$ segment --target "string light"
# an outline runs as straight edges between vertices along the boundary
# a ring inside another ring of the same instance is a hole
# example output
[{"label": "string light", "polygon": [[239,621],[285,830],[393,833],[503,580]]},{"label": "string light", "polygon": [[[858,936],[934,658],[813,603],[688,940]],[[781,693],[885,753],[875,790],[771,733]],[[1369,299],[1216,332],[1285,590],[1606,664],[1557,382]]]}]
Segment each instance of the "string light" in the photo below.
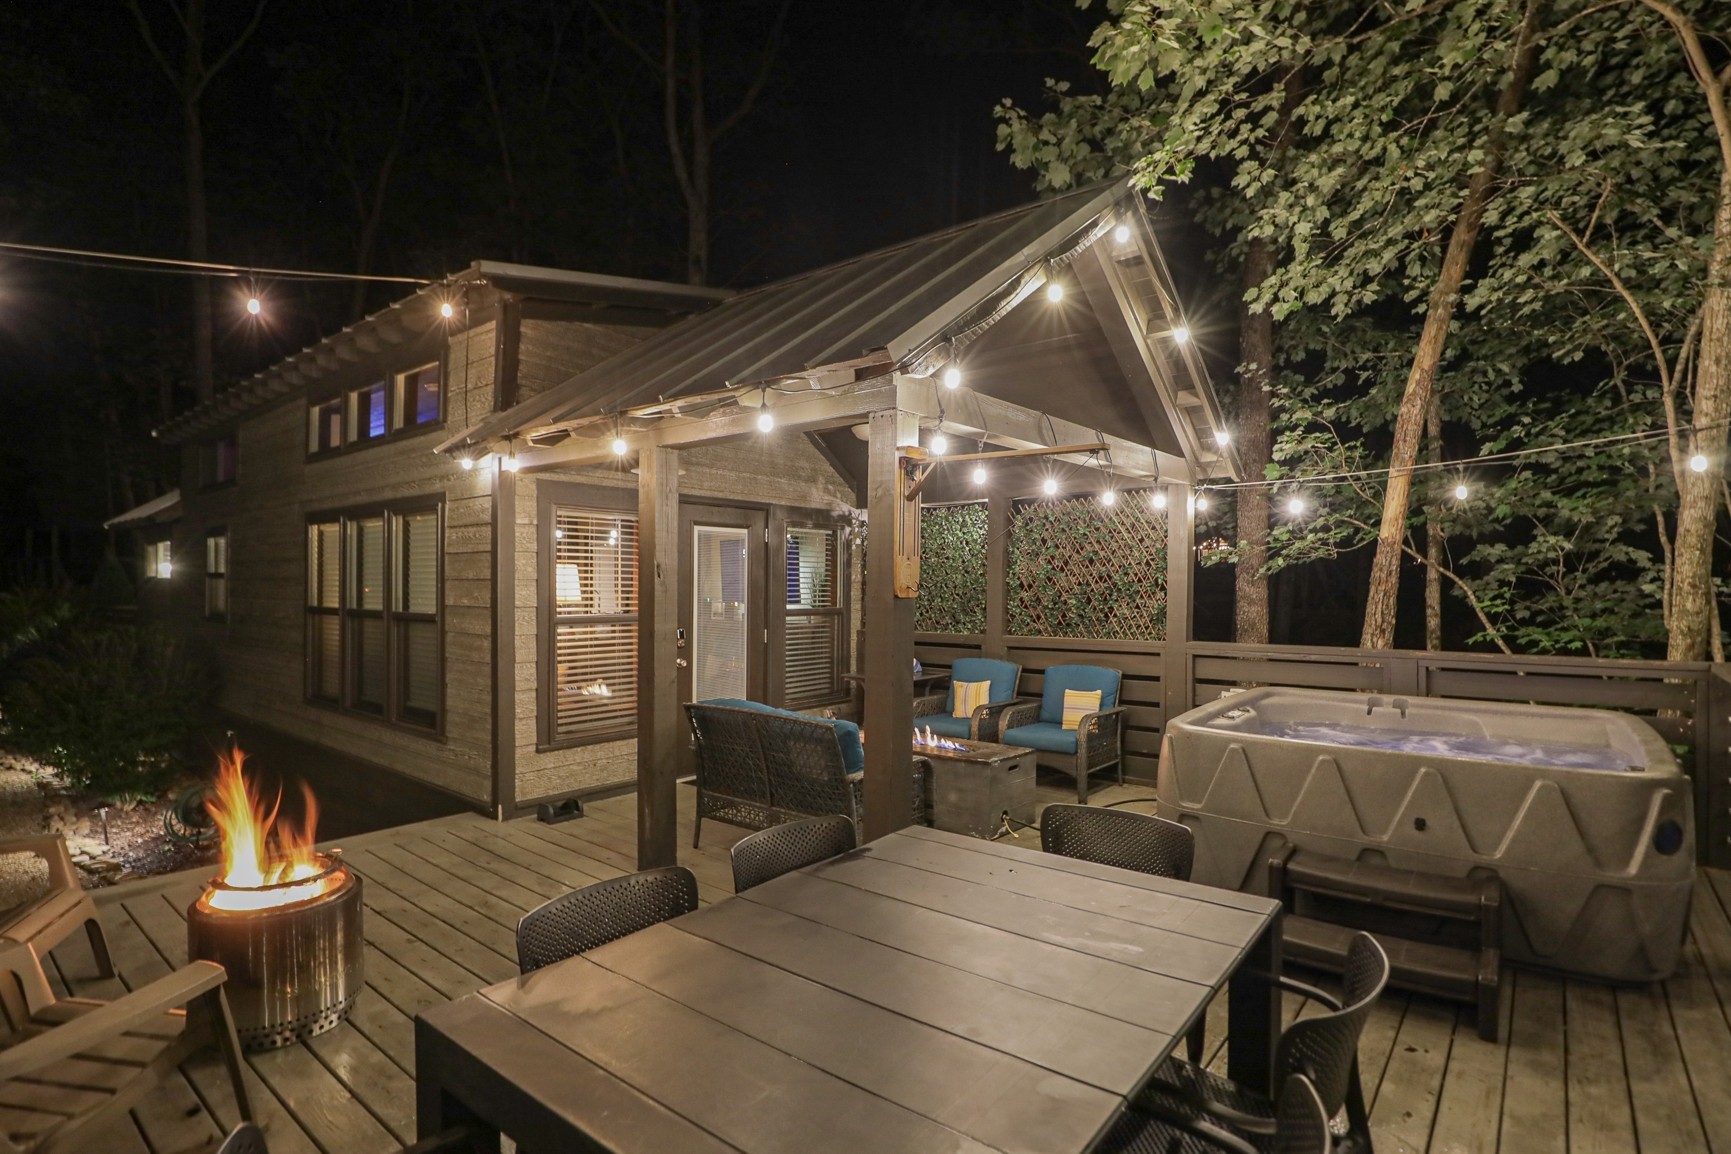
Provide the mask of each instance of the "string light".
[{"label": "string light", "polygon": [[475,460],[471,457],[466,456],[459,459],[461,467],[465,471],[472,471],[475,465]]},{"label": "string light", "polygon": [[262,304],[260,300],[257,296],[250,296],[246,302],[246,311],[251,315],[255,317],[260,315],[262,310]]},{"label": "string light", "polygon": [[1708,467],[1708,458],[1703,454],[1697,452],[1690,457],[1689,462],[1689,466],[1691,470],[1697,473],[1701,473],[1706,471]]},{"label": "string light", "polygon": [[1187,326],[1181,325],[1172,330],[1171,336],[1175,344],[1182,345],[1188,343],[1191,335],[1190,331]]},{"label": "string light", "polygon": [[1457,484],[1454,490],[1454,496],[1457,501],[1465,501],[1469,495],[1469,488],[1464,484]]},{"label": "string light", "polygon": [[942,376],[942,382],[947,389],[954,390],[960,386],[962,379],[961,370],[953,366],[946,369]]},{"label": "string light", "polygon": [[1209,502],[1204,492],[1198,494],[1195,498],[1194,503],[1196,511],[1206,512],[1209,506]]},{"label": "string light", "polygon": [[1046,296],[1048,301],[1056,303],[1061,301],[1064,295],[1064,288],[1061,282],[1054,280],[1048,284],[1046,291]]},{"label": "string light", "polygon": [[976,465],[972,473],[972,479],[976,485],[981,485],[985,484],[988,478],[988,471],[984,465]]},{"label": "string light", "polygon": [[941,455],[948,451],[949,444],[947,436],[941,432],[937,432],[931,437],[929,448],[933,454]]},{"label": "string light", "polygon": [[760,391],[760,398],[759,413],[756,420],[756,426],[760,432],[767,433],[773,430],[775,422],[767,407],[767,386]]},{"label": "string light", "polygon": [[440,303],[439,313],[442,318],[448,320],[454,317],[454,306],[448,301]]},{"label": "string light", "polygon": [[1295,495],[1288,500],[1287,507],[1288,514],[1294,517],[1302,516],[1306,510],[1306,504],[1302,498]]},{"label": "string light", "polygon": [[1049,496],[1057,494],[1058,489],[1058,484],[1056,479],[1052,477],[1048,477],[1044,480],[1042,488],[1045,494]]},{"label": "string light", "polygon": [[617,456],[622,457],[628,453],[629,446],[626,440],[621,436],[616,436],[613,440],[611,445],[613,453]]},{"label": "string light", "polygon": [[1103,506],[1110,507],[1116,504],[1116,494],[1115,490],[1109,488],[1102,492],[1100,499]]},{"label": "string light", "polygon": [[1113,236],[1115,241],[1120,244],[1126,243],[1130,237],[1130,230],[1128,225],[1120,224],[1114,229]]},{"label": "string light", "polygon": [[1167,505],[1167,498],[1163,489],[1156,489],[1152,495],[1151,500],[1152,507],[1156,510],[1164,510]]},{"label": "string light", "polygon": [[1225,429],[1216,430],[1214,435],[1216,441],[1219,446],[1224,447],[1228,445],[1230,441],[1230,435]]}]

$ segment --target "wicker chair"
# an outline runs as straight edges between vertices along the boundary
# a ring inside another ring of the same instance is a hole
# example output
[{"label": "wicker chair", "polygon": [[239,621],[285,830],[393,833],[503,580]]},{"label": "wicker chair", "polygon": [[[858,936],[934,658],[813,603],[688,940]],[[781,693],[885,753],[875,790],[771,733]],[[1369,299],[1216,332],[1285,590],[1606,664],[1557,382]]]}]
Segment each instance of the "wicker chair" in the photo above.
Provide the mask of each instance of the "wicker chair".
[{"label": "wicker chair", "polygon": [[1189,880],[1194,854],[1194,837],[1187,826],[1157,816],[1117,809],[1068,804],[1051,804],[1042,811],[1040,822],[1041,844],[1044,851],[1091,862],[1179,880]]},{"label": "wicker chair", "polygon": [[[953,663],[950,673],[950,686],[943,692],[915,698],[913,711],[916,727],[928,727],[935,733],[948,738],[993,741],[998,739],[998,720],[1001,713],[1014,702],[1022,667],[1017,663],[985,658],[959,658]],[[975,682],[988,681],[991,685],[987,704],[975,708],[968,717],[954,717],[954,687],[957,682]]]},{"label": "wicker chair", "polygon": [[750,835],[733,845],[729,850],[736,893],[741,893],[783,874],[851,850],[857,845],[855,828],[851,818],[840,814],[784,823]]},{"label": "wicker chair", "polygon": [[516,938],[520,970],[525,974],[689,912],[699,907],[695,876],[686,867],[674,866],[643,871],[596,883],[554,898],[524,915],[517,925]]},{"label": "wicker chair", "polygon": [[1121,1115],[1098,1147],[1102,1154],[1260,1154],[1332,1154],[1334,1147],[1327,1110],[1315,1086],[1301,1074],[1288,1076],[1280,1094],[1270,1132],[1255,1142],[1221,1129],[1194,1115],[1162,1115],[1133,1110]]},{"label": "wicker chair", "polygon": [[[1001,712],[999,723],[1002,743],[1035,749],[1037,764],[1065,772],[1076,778],[1078,803],[1087,804],[1090,775],[1116,766],[1120,785],[1123,781],[1122,758],[1123,708],[1118,705],[1122,673],[1105,667],[1080,665],[1049,666],[1044,672],[1040,701],[1019,701]],[[1063,728],[1065,690],[1100,691],[1100,708],[1081,717],[1076,729]]]},{"label": "wicker chair", "polygon": [[8,913],[0,927],[0,940],[28,944],[42,957],[80,927],[86,930],[99,975],[105,978],[113,977],[114,973],[106,940],[93,901],[83,888],[72,863],[63,838],[58,835],[32,835],[0,840],[0,855],[28,853],[42,858],[48,867],[49,887],[45,893]]},{"label": "wicker chair", "polygon": [[[1355,1149],[1370,1151],[1371,1139],[1358,1068],[1358,1041],[1364,1025],[1391,974],[1389,959],[1371,934],[1356,934],[1344,969],[1342,995],[1338,1000],[1316,988],[1283,976],[1279,981],[1281,987],[1329,1006],[1331,1012],[1295,1021],[1282,1032],[1276,1048],[1275,1073],[1278,1078],[1302,1073],[1314,1086],[1329,1119],[1346,1110],[1345,1135]],[[1276,1133],[1277,1106],[1261,1093],[1212,1073],[1197,1064],[1173,1058],[1161,1066],[1136,1106],[1164,1116],[1204,1116],[1253,1139]]]},{"label": "wicker chair", "polygon": [[9,1112],[0,1131],[0,1152],[7,1154],[63,1154],[100,1149],[105,1128],[148,1097],[183,1061],[209,1044],[221,1053],[241,1118],[252,1118],[238,1041],[223,989],[227,972],[212,962],[197,961],[110,1002],[78,998],[56,998],[32,946],[7,942],[0,949],[0,1100],[30,1108]]}]

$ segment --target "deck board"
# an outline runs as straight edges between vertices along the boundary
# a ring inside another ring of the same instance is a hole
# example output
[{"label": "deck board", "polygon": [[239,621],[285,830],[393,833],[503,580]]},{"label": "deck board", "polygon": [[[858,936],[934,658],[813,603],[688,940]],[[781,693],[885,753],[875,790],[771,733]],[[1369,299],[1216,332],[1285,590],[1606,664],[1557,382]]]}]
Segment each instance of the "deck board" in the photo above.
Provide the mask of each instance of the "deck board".
[{"label": "deck board", "polygon": [[[1523,970],[1515,971],[1504,1007],[1502,1046],[1478,1040],[1470,1010],[1392,990],[1371,1014],[1361,1041],[1359,1060],[1379,1151],[1421,1154],[1666,1154],[1679,1150],[1731,1152],[1731,1000],[1731,874],[1710,874],[1696,892],[1691,939],[1677,977],[1667,984],[1619,989]],[[635,867],[635,798],[626,796],[590,803],[587,817],[552,826],[460,815],[347,839],[344,856],[365,879],[366,987],[348,1023],[301,1048],[248,1057],[248,1080],[275,1154],[384,1154],[413,1137],[413,1017],[417,1012],[515,974],[514,925],[527,909],[569,888],[620,875]],[[97,898],[119,968],[119,980],[98,980],[87,944],[77,934],[54,952],[48,968],[57,987],[108,998],[166,973],[185,957],[184,912],[204,870],[105,890]],[[117,1154],[168,1154],[206,1141],[235,1119],[234,1103],[218,1061],[201,1056],[108,1137]],[[727,848],[747,831],[706,822],[702,849],[690,849],[690,792],[681,788],[681,860],[694,868],[705,904],[732,893]],[[1223,1065],[1224,1005],[1209,1010],[1209,1057]],[[1146,786],[1095,790],[1096,804],[1148,796]],[[1040,782],[1042,803],[1073,798],[1066,778]],[[1285,1020],[1317,1012],[1316,1006],[1288,994]],[[1037,835],[1025,833],[1014,844],[1037,847]]]}]

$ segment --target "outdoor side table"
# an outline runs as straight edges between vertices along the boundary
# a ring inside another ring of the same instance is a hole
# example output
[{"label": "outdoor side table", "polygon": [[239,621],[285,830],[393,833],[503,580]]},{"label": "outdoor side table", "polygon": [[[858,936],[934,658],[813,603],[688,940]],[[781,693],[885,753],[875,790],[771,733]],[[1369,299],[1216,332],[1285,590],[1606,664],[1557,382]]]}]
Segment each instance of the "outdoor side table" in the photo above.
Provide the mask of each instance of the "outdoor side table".
[{"label": "outdoor side table", "polygon": [[424,1137],[461,1122],[508,1133],[527,1149],[766,1154],[885,1154],[1091,1151],[1231,977],[1228,1072],[1246,1084],[1268,1088],[1278,1030],[1279,906],[1269,899],[1165,879],[924,828],[910,828],[563,962],[429,1010],[417,1018],[418,1128]]},{"label": "outdoor side table", "polygon": [[932,770],[932,825],[939,830],[990,839],[1002,831],[1004,814],[1022,825],[1032,825],[1035,817],[1035,751],[1027,748],[981,741],[959,740],[957,750],[915,743],[913,752],[928,759]]}]

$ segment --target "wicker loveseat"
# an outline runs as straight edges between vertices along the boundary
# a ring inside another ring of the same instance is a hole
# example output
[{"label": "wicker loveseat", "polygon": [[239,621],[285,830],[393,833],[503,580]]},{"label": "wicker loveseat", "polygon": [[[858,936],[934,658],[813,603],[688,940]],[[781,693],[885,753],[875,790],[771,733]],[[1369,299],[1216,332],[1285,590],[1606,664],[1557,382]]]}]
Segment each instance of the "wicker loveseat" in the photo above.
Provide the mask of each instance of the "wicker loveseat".
[{"label": "wicker loveseat", "polygon": [[[836,814],[850,817],[863,837],[864,793],[864,753],[858,726],[851,722],[814,717],[745,700],[721,699],[685,704],[695,743],[697,804],[694,823],[694,848],[700,843],[702,820],[709,818],[752,829],[763,829],[795,818]],[[915,823],[926,822],[927,761],[915,756],[912,812]]]}]

